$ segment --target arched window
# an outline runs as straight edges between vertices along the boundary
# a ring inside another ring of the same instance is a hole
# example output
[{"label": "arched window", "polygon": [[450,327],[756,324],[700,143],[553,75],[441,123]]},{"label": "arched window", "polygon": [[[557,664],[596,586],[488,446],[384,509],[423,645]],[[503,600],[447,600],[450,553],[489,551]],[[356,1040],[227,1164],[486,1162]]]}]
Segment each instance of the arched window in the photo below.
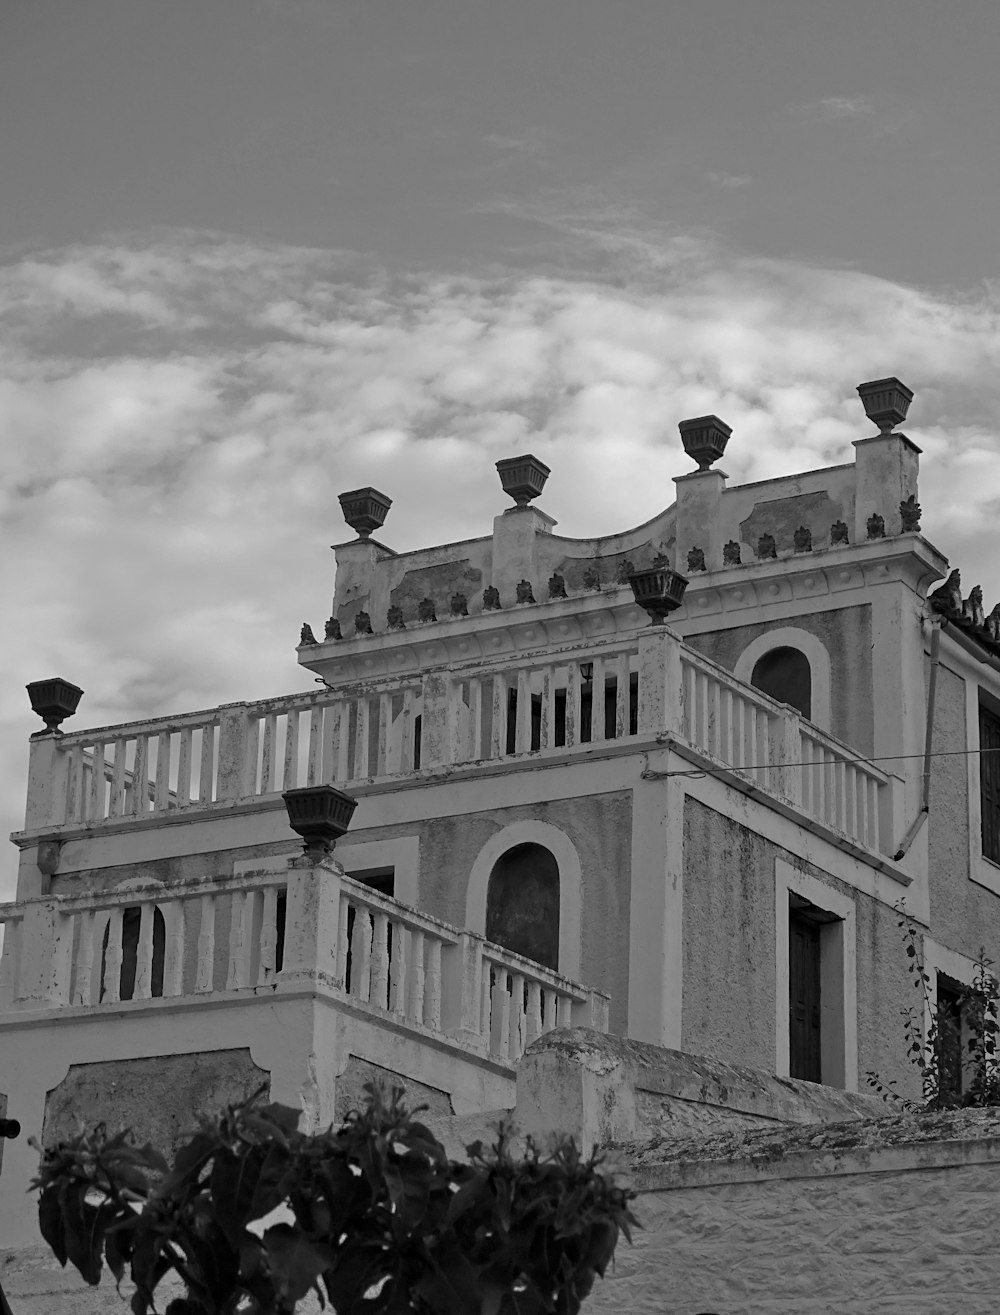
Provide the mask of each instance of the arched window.
[{"label": "arched window", "polygon": [[[123,909],[121,939],[122,959],[119,982],[119,999],[123,1001],[134,999],[141,921],[141,906],[127,906]],[[163,993],[163,976],[166,937],[164,917],[159,908],[154,905],[152,923],[152,955],[150,967],[150,997],[160,997]],[[111,926],[110,921],[104,931],[102,947],[100,987],[100,999],[103,999],[108,947]]]},{"label": "arched window", "polygon": [[812,680],[809,660],[799,649],[784,646],[771,649],[759,658],[754,665],[750,683],[774,699],[792,705],[806,718],[812,718]]},{"label": "arched window", "polygon": [[560,908],[559,871],[555,857],[549,850],[535,843],[522,843],[508,850],[497,860],[490,873],[487,890],[485,935],[488,940],[554,970],[559,968],[559,912]]}]

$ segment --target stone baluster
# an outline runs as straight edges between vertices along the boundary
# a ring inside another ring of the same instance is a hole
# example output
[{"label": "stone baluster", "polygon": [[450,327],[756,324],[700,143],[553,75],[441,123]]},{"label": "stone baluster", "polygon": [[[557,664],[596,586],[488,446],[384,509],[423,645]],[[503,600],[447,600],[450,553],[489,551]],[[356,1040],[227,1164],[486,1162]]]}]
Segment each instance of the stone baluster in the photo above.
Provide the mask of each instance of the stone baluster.
[{"label": "stone baluster", "polygon": [[195,992],[212,992],[214,984],[215,928],[216,903],[214,893],[201,895],[199,903],[199,931],[197,945],[197,959]]},{"label": "stone baluster", "polygon": [[164,916],[165,920],[165,936],[163,982],[163,997],[177,997],[183,993],[183,983],[185,940],[185,916],[186,902],[182,899],[174,899],[166,909]]},{"label": "stone baluster", "polygon": [[441,1029],[442,1003],[442,950],[441,941],[435,936],[425,939],[426,951],[426,960],[425,983],[426,994],[425,1021],[428,1026],[436,1030]]},{"label": "stone baluster", "polygon": [[192,774],[192,753],[193,727],[187,726],[180,731],[179,741],[177,791],[177,806],[183,806],[189,803],[191,796]]},{"label": "stone baluster", "polygon": [[389,981],[389,918],[385,912],[379,910],[374,913],[371,956],[370,989],[369,1000],[380,1008],[387,1009]]},{"label": "stone baluster", "polygon": [[74,970],[71,1003],[75,1005],[92,1005],[92,976],[95,945],[95,913],[93,909],[85,909],[79,915],[79,947]]},{"label": "stone baluster", "polygon": [[424,960],[424,933],[417,929],[412,929],[410,939],[411,965],[410,987],[407,1014],[410,1020],[422,1024],[424,1020],[425,992],[426,978]]},{"label": "stone baluster", "polygon": [[135,976],[133,990],[133,999],[149,999],[152,995],[152,968],[154,945],[153,934],[155,905],[145,900],[140,906],[140,921],[137,948]]},{"label": "stone baluster", "polygon": [[233,890],[230,905],[230,923],[226,983],[226,990],[238,989],[249,985],[250,932],[249,921],[250,908],[248,891]]},{"label": "stone baluster", "polygon": [[278,890],[272,886],[263,891],[261,919],[261,929],[258,974],[258,985],[270,985],[274,980],[277,969],[277,924]]},{"label": "stone baluster", "polygon": [[285,748],[282,775],[282,790],[296,789],[298,785],[298,761],[300,718],[301,710],[294,707],[288,710],[286,714],[286,729]]},{"label": "stone baluster", "polygon": [[105,1003],[117,1003],[120,999],[121,972],[123,961],[123,918],[124,910],[122,905],[116,905],[111,909],[107,929],[107,940],[102,981],[101,1000]]}]

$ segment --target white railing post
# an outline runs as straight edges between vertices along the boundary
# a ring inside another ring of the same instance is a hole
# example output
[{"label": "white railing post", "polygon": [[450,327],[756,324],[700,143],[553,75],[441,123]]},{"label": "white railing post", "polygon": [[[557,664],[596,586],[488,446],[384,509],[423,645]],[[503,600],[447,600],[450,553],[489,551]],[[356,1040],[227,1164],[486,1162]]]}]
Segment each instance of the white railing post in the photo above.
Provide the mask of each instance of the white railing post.
[{"label": "white railing post", "polygon": [[781,750],[783,769],[782,793],[790,802],[801,803],[803,797],[802,778],[803,743],[801,717],[793,708],[786,706],[781,715]]},{"label": "white railing post", "polygon": [[421,719],[421,767],[431,767],[449,765],[457,758],[454,731],[456,719],[454,715],[451,676],[447,671],[435,671],[425,675],[423,681],[423,695]]},{"label": "white railing post", "polygon": [[683,693],[682,688],[681,647],[677,636],[667,626],[650,626],[638,635],[638,730],[640,734],[682,734]]},{"label": "white railing post", "polygon": [[482,988],[483,959],[482,955],[483,939],[476,934],[463,931],[456,945],[442,946],[441,965],[441,1027],[446,1034],[464,1042],[477,1044],[481,1042]]},{"label": "white railing post", "polygon": [[609,1017],[609,995],[595,989],[588,989],[585,1000],[571,1002],[571,1021],[573,1027],[588,1027],[604,1033],[608,1031]]},{"label": "white railing post", "polygon": [[[251,783],[251,767],[248,750],[249,736],[249,714],[245,705],[223,709],[220,716],[216,797],[220,800],[236,800],[252,794],[255,782]],[[252,765],[255,774],[256,764],[255,760]]]},{"label": "white railing post", "polygon": [[32,900],[25,905],[18,946],[19,967],[15,1006],[22,1009],[40,1008],[69,1004],[72,963],[73,917],[61,912],[56,900]]},{"label": "white railing post", "polygon": [[29,739],[29,760],[25,823],[25,829],[29,831],[62,824],[66,819],[70,755],[62,746],[62,737],[53,732],[40,732]]},{"label": "white railing post", "polygon": [[344,874],[343,868],[333,857],[327,857],[315,864],[307,855],[299,855],[289,861],[286,915],[282,969],[277,979],[284,981],[324,979],[331,985],[336,984],[338,937],[341,903],[341,878]]}]

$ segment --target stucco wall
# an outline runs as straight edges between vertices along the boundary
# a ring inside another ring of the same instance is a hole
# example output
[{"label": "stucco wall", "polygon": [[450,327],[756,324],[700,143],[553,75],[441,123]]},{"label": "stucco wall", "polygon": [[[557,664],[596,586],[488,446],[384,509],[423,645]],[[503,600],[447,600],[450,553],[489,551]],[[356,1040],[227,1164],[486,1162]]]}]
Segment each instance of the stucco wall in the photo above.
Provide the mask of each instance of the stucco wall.
[{"label": "stucco wall", "polygon": [[829,652],[831,668],[831,732],[862,753],[873,752],[873,700],[871,610],[868,604],[803,614],[768,623],[761,623],[696,634],[685,635],[685,643],[732,671],[741,653],[758,637],[775,628],[790,626],[802,629],[820,640]]},{"label": "stucco wall", "polygon": [[254,1063],[247,1048],[72,1065],[63,1081],[46,1096],[42,1143],[49,1145],[76,1134],[81,1121],[87,1128],[104,1121],[110,1129],[131,1128],[139,1144],[149,1140],[161,1149],[174,1149],[197,1125],[197,1113],[244,1100],[269,1082],[269,1074]]},{"label": "stucco wall", "polygon": [[997,1310],[1000,1287],[1000,1254],[996,1246],[996,1202],[1000,1184],[1000,1146],[996,1139],[996,1111],[975,1111],[965,1127],[936,1126],[933,1115],[910,1121],[928,1125],[915,1141],[897,1145],[892,1131],[906,1120],[864,1121],[759,1138],[749,1133],[742,1147],[733,1139],[721,1148],[688,1142],[677,1152],[685,1161],[639,1171],[652,1188],[641,1192],[635,1207],[644,1228],[634,1233],[635,1245],[620,1242],[613,1271],[596,1287],[586,1307],[588,1314],[725,1315],[826,1315],[831,1312],[871,1315],[911,1312],[927,1315],[988,1315]]},{"label": "stucco wall", "polygon": [[856,912],[858,1025],[858,1071],[862,1090],[866,1071],[875,1069],[883,1079],[896,1078],[903,1093],[916,1095],[915,1073],[905,1059],[901,1010],[911,1003],[912,991],[895,911],[695,800],[685,799],[684,836],[685,879],[683,909],[684,973],[682,1028],[683,1049],[774,1072],[776,1051],[775,860],[780,858],[854,900]]},{"label": "stucco wall", "polygon": [[610,1030],[624,1032],[627,1023],[631,824],[631,795],[624,791],[589,797],[544,801],[522,806],[485,810],[452,818],[438,818],[421,825],[420,909],[460,927],[465,925],[467,885],[473,863],[486,842],[501,829],[516,822],[534,820],[556,827],[569,837],[579,856],[581,867],[581,945],[580,980],[611,995]]}]

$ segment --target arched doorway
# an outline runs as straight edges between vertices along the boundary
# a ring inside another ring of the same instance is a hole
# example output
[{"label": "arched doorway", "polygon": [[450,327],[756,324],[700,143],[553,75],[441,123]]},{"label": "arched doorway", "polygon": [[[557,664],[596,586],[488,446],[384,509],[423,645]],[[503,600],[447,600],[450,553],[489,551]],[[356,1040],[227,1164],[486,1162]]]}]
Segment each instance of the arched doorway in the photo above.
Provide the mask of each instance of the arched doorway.
[{"label": "arched doorway", "polygon": [[487,889],[485,936],[488,940],[554,970],[559,970],[559,930],[560,900],[558,863],[552,853],[540,844],[524,843],[510,848],[496,861],[490,874]]},{"label": "arched doorway", "polygon": [[770,650],[761,656],[754,665],[750,684],[778,701],[789,704],[795,708],[806,718],[811,718],[812,700],[812,680],[809,660],[799,649],[783,645]]}]

